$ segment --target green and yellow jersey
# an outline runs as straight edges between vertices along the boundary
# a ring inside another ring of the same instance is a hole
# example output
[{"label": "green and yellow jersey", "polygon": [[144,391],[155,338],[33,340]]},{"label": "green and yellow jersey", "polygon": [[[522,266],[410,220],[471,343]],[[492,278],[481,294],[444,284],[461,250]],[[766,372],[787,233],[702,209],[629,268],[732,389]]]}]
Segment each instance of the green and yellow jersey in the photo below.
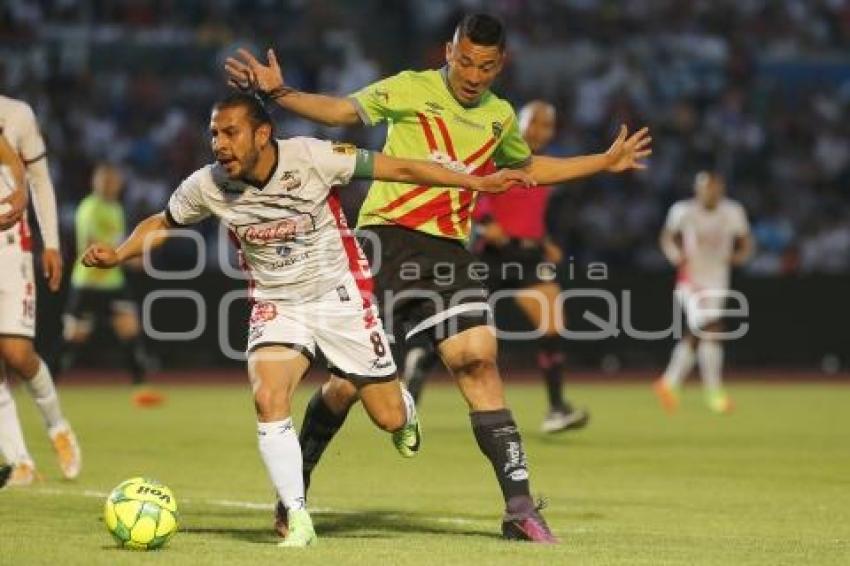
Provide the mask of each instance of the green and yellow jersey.
[{"label": "green and yellow jersey", "polygon": [[[515,112],[510,103],[487,91],[474,107],[463,107],[453,96],[447,84],[444,70],[405,71],[368,86],[350,96],[364,124],[372,125],[385,121],[389,124],[383,152],[396,157],[433,160],[453,169],[479,175],[492,172],[492,166],[515,168],[524,166],[531,159],[531,151],[520,133]],[[471,226],[471,212],[475,199],[475,192],[460,188],[436,188],[384,181],[374,181],[360,210],[358,227],[380,225],[398,225],[437,236],[462,240],[468,239]]]},{"label": "green and yellow jersey", "polygon": [[[81,257],[88,246],[95,243],[117,246],[125,235],[125,221],[123,208],[119,202],[105,200],[93,194],[83,198],[76,211],[75,221],[77,248],[77,257]],[[120,267],[102,269],[85,267],[78,259],[72,271],[71,284],[78,288],[89,288],[101,290],[113,290],[121,288],[124,284],[124,274]]]}]

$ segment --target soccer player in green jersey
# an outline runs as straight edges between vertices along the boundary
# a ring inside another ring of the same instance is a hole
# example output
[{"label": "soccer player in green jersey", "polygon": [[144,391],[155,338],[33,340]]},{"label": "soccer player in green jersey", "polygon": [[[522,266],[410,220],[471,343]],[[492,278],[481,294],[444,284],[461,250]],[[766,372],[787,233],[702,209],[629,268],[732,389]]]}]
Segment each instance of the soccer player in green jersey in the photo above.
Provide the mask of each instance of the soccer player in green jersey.
[{"label": "soccer player in green jersey", "polygon": [[[460,188],[439,188],[373,181],[357,222],[373,269],[376,296],[389,334],[396,336],[396,345],[423,332],[431,339],[448,369],[452,372],[470,409],[471,426],[480,449],[492,465],[506,503],[501,532],[506,538],[542,542],[557,542],[530,496],[528,468],[520,434],[504,398],[502,381],[497,365],[497,344],[484,285],[471,268],[474,258],[462,245],[469,235],[474,194]],[[502,23],[491,15],[480,14],[464,17],[446,48],[446,66],[438,70],[406,71],[374,83],[346,98],[305,93],[286,85],[273,51],[268,50],[266,65],[244,50],[225,63],[231,85],[255,90],[297,115],[328,125],[343,126],[389,124],[384,152],[394,156],[435,160],[450,168],[480,174],[494,166],[523,169],[539,184],[555,184],[602,172],[619,172],[645,168],[641,160],[650,155],[650,138],[646,127],[629,136],[625,125],[605,153],[569,158],[534,156],[520,134],[513,107],[489,90],[505,63],[506,32]],[[301,439],[306,479],[356,399],[356,391],[342,380],[332,379],[310,401],[302,428]]]},{"label": "soccer player in green jersey", "polygon": [[[71,289],[63,320],[63,332],[66,344],[61,360],[62,368],[66,370],[73,365],[74,353],[88,340],[97,324],[107,324],[120,342],[125,365],[137,389],[133,396],[133,402],[140,407],[157,406],[164,400],[162,394],[144,385],[146,366],[137,308],[127,288],[124,273],[120,266],[104,270],[86,267],[79,260],[74,266],[71,278]],[[120,201],[124,183],[123,174],[117,166],[104,163],[95,168],[92,178],[92,192],[78,204],[75,220],[78,257],[92,244],[118,245],[126,233],[124,210]]]}]

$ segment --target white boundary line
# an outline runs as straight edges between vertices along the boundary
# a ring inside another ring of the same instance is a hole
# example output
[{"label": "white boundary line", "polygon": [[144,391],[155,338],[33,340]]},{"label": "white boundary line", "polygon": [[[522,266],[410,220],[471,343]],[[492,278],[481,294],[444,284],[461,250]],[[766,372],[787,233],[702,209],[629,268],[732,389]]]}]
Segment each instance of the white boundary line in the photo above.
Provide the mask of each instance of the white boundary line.
[{"label": "white boundary line", "polygon": [[[274,508],[274,504],[257,502],[221,499],[206,499],[180,498],[179,503],[191,505],[197,504],[231,508],[266,511],[271,512]],[[18,492],[52,496],[72,496],[103,499],[109,496],[108,492],[88,489],[78,490],[42,487],[14,489]],[[476,520],[452,517],[432,517],[422,516],[423,520],[439,523],[461,525],[491,525],[493,521],[485,520]],[[359,512],[354,510],[323,507],[315,507],[310,509],[311,513],[319,515],[327,514],[348,515],[355,515]],[[389,513],[383,516],[391,520],[401,520],[411,518],[405,515]]]}]

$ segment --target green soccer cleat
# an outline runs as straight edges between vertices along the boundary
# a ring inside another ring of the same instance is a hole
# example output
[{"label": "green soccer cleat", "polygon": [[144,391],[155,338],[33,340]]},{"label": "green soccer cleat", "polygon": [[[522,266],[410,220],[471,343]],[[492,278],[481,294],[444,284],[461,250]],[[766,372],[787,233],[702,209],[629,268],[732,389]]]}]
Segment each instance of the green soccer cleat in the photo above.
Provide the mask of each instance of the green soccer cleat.
[{"label": "green soccer cleat", "polygon": [[402,396],[411,416],[408,422],[399,430],[392,434],[393,442],[398,452],[405,458],[411,458],[418,454],[420,448],[422,435],[414,401],[412,395],[408,392],[406,388],[402,387]]},{"label": "green soccer cleat", "polygon": [[311,546],[317,544],[317,537],[313,525],[312,520],[306,509],[291,510],[288,511],[288,531],[286,536],[282,542],[278,543],[278,547],[293,548],[301,548]]}]

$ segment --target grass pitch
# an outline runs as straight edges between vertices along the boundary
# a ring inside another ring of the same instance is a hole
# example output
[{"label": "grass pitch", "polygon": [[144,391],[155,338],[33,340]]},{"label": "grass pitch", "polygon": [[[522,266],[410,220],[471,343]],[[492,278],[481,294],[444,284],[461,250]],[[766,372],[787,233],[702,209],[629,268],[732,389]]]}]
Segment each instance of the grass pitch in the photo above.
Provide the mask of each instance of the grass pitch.
[{"label": "grass pitch", "polygon": [[[426,391],[421,410],[424,428],[423,454],[409,461],[396,456],[388,436],[373,428],[358,407],[316,471],[310,496],[320,544],[307,550],[280,550],[270,529],[271,491],[256,448],[254,419],[248,386],[170,387],[168,405],[149,411],[130,406],[128,390],[120,387],[64,387],[60,395],[84,447],[84,471],[78,482],[61,481],[39,418],[23,390],[16,394],[29,445],[46,480],[33,488],[0,491],[0,564],[259,564],[263,563],[332,564],[850,564],[850,388],[844,385],[792,385],[732,385],[738,412],[722,418],[706,412],[697,389],[687,390],[683,410],[673,418],[661,413],[647,385],[589,385],[570,388],[573,398],[591,407],[593,419],[587,431],[551,437],[537,433],[544,402],[542,387],[513,386],[508,395],[524,435],[531,466],[533,490],[550,500],[546,515],[563,544],[554,548],[504,542],[498,538],[501,502],[491,470],[476,448],[462,399],[452,386],[436,385]],[[101,521],[102,499],[115,484],[136,474],[157,477],[173,489],[180,505],[181,531],[163,551],[140,553],[115,549]],[[303,385],[297,406],[303,407],[313,385]]]}]

